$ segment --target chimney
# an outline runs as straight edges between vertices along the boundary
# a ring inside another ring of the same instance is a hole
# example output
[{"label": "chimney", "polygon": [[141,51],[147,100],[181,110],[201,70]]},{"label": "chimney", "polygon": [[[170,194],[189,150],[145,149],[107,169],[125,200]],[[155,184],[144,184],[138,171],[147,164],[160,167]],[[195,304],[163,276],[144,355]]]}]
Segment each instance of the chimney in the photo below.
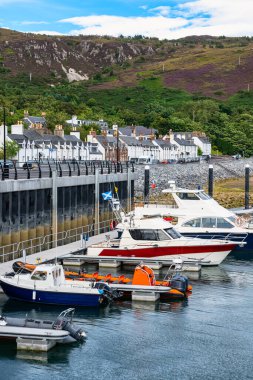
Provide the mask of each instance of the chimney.
[{"label": "chimney", "polygon": [[132,130],[131,136],[136,138],[136,127],[132,125],[131,128],[131,132]]},{"label": "chimney", "polygon": [[44,118],[46,117],[46,112],[41,112],[41,117],[45,117]]},{"label": "chimney", "polygon": [[28,110],[24,110],[24,117],[28,117],[29,115],[29,114]]},{"label": "chimney", "polygon": [[11,134],[23,135],[24,129],[24,127],[21,121],[18,121],[17,124],[11,125]]},{"label": "chimney", "polygon": [[76,136],[76,138],[80,139],[80,131],[77,131],[75,126],[74,128],[73,126],[71,133],[70,131],[70,135],[75,136]]},{"label": "chimney", "polygon": [[63,125],[57,125],[55,126],[54,135],[60,136],[58,137],[64,138],[64,130],[62,126]]},{"label": "chimney", "polygon": [[87,142],[93,143],[94,141],[95,136],[96,138],[96,131],[92,130],[94,129],[92,128],[87,136]]}]

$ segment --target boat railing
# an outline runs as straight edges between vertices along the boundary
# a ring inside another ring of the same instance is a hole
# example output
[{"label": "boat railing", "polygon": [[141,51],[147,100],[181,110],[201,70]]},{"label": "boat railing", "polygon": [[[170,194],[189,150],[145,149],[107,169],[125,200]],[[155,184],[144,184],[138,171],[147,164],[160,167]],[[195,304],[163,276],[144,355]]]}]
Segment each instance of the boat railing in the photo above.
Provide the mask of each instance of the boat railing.
[{"label": "boat railing", "polygon": [[248,233],[237,234],[231,233],[226,234],[228,235],[214,234],[210,236],[210,234],[203,234],[195,235],[187,234],[187,237],[189,237],[195,240],[195,239],[212,240],[213,240],[232,241],[240,244],[244,243],[248,235]]},{"label": "boat railing", "polygon": [[165,201],[161,201],[157,202],[153,201],[148,201],[148,203],[141,201],[134,201],[135,207],[154,208],[162,208],[175,209],[179,207],[175,204],[169,204]]}]

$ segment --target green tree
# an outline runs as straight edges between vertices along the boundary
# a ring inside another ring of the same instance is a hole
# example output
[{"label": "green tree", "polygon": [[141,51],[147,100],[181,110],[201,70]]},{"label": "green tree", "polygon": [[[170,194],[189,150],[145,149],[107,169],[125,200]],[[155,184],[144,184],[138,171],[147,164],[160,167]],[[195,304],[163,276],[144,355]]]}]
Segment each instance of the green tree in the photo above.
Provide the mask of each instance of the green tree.
[{"label": "green tree", "polygon": [[198,146],[197,151],[198,156],[202,156],[203,152],[201,148],[199,147]]},{"label": "green tree", "polygon": [[[15,157],[20,149],[18,144],[14,141],[7,141],[6,144],[6,157],[7,159],[11,159]],[[3,145],[0,149],[0,159],[4,159],[4,150]]]}]

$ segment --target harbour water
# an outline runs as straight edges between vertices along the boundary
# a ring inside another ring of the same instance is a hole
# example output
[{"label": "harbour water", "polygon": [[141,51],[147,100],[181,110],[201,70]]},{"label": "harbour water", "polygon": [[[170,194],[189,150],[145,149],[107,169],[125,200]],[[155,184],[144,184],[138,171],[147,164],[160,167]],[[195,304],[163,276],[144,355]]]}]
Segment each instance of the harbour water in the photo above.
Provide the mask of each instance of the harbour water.
[{"label": "harbour water", "polygon": [[[161,302],[154,304],[128,302],[116,303],[104,309],[98,310],[76,309],[75,321],[83,327],[87,334],[87,341],[83,344],[59,345],[47,353],[17,352],[15,343],[7,342],[0,342],[0,379],[28,380],[33,379],[103,379],[118,380],[193,379],[253,379],[253,353],[252,349],[253,333],[253,259],[239,260],[230,257],[219,267],[203,268],[200,280],[192,277],[193,293],[187,301],[167,303]],[[24,304],[8,300],[4,295],[0,295],[0,313],[16,316],[24,316],[27,312],[30,317],[52,319],[58,315],[62,308]]]}]

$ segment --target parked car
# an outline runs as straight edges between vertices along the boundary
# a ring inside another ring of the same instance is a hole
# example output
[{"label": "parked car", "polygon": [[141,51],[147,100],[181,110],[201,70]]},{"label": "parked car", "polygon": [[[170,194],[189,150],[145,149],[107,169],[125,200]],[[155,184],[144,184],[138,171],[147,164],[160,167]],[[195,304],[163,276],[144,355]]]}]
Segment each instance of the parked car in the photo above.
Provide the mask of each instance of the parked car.
[{"label": "parked car", "polygon": [[23,169],[26,170],[29,168],[30,169],[36,168],[38,166],[36,161],[33,161],[32,160],[25,162],[23,165]]},{"label": "parked car", "polygon": [[237,155],[233,155],[232,158],[237,159],[237,160],[241,158],[241,155],[239,154],[235,154]]},{"label": "parked car", "polygon": [[[6,160],[6,164],[5,162],[6,167],[10,168],[8,169],[12,169],[14,168],[14,164],[13,161],[9,160]],[[0,160],[0,164],[2,168],[4,165],[4,160]]]}]

